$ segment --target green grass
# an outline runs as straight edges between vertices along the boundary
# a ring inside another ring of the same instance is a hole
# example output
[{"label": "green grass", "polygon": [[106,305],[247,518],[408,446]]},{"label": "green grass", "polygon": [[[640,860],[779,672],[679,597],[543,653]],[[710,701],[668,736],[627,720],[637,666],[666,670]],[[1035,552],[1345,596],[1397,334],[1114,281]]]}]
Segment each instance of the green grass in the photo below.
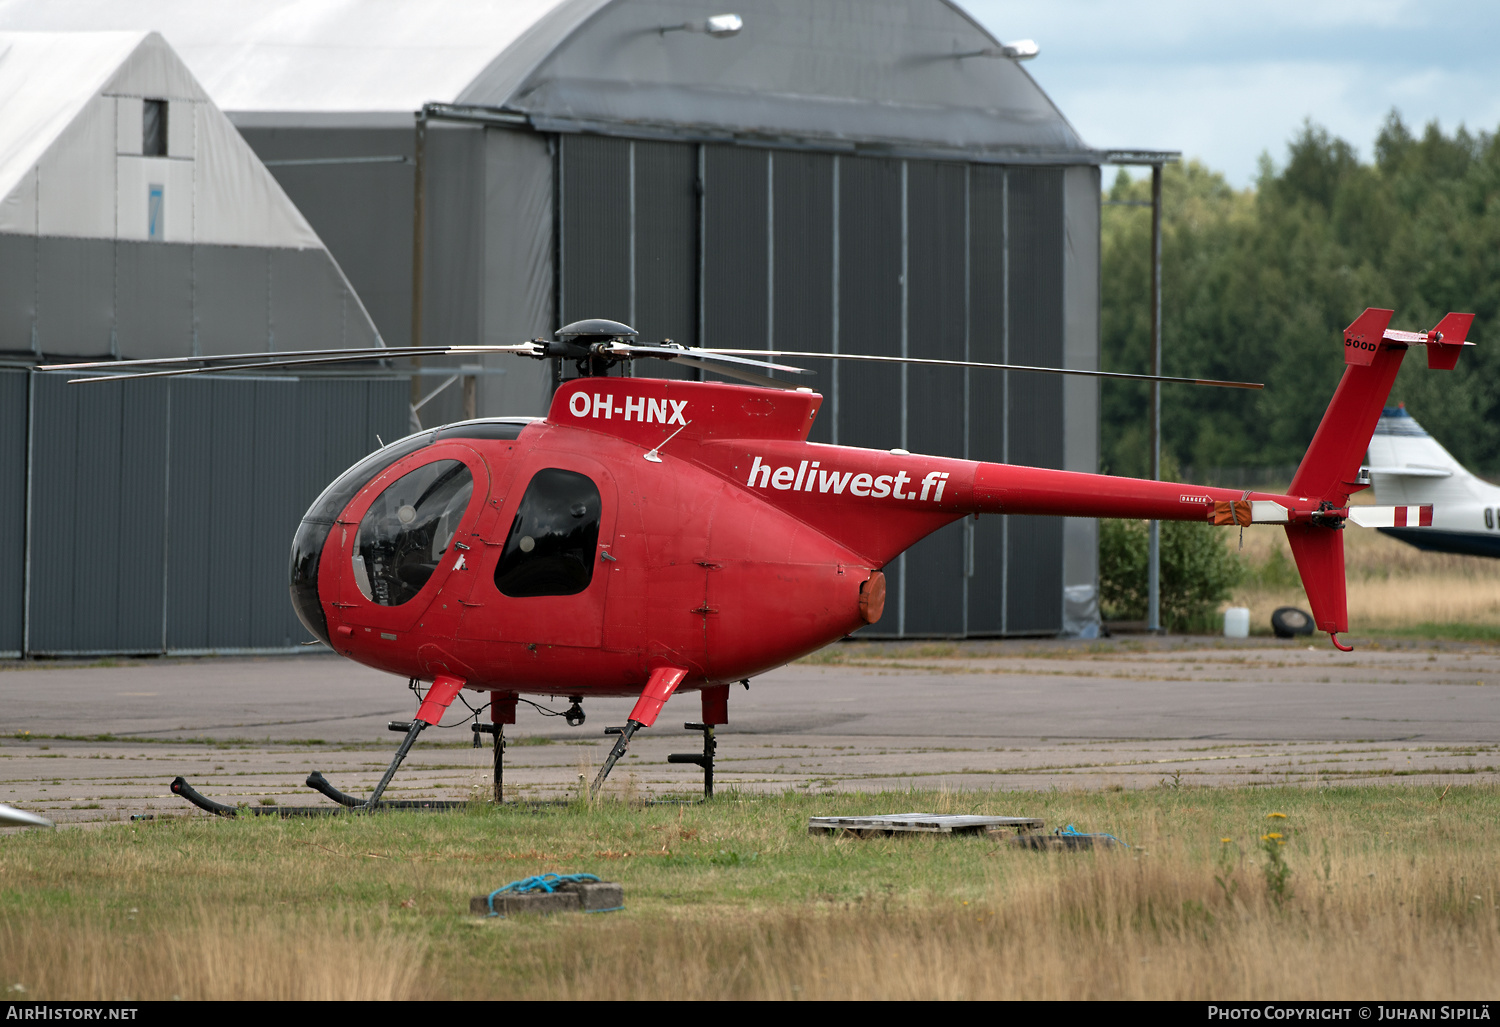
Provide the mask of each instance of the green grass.
[{"label": "green grass", "polygon": [[[420,963],[407,997],[600,997],[589,976],[598,946],[659,945],[722,976],[724,988],[694,991],[660,966],[659,995],[793,995],[729,964],[741,956],[764,962],[783,931],[814,947],[924,945],[978,944],[960,926],[1026,908],[1039,947],[1056,949],[1058,967],[1090,956],[1093,935],[1074,921],[1079,907],[1127,917],[1112,945],[1152,944],[1188,932],[1180,962],[1219,944],[1232,954],[1242,932],[1275,929],[1276,917],[1299,916],[1298,937],[1316,946],[1324,929],[1347,932],[1351,917],[1389,918],[1392,929],[1486,930],[1486,959],[1492,953],[1500,868],[1490,855],[1500,796],[1496,786],[1199,789],[1168,784],[1144,791],[928,792],[720,797],[709,804],[632,806],[617,802],[536,809],[474,807],[447,814],[394,813],[309,819],[167,817],[139,824],[11,835],[0,842],[0,976],[29,987],[28,997],[74,998],[136,988],[140,969],[70,979],[39,953],[99,950],[94,962],[110,968],[164,939],[191,936],[200,947],[230,946],[223,959],[253,963],[285,947],[285,939],[348,950],[347,957]],[[1039,816],[1049,826],[1112,833],[1134,846],[1118,852],[1050,854],[1023,851],[988,837],[901,836],[860,840],[807,835],[807,817],[916,811]],[[627,909],[618,914],[481,924],[467,912],[469,898],[542,872],[589,873],[624,883]],[[1257,852],[1270,828],[1284,834],[1289,899],[1269,907]],[[1390,899],[1363,898],[1326,923],[1325,902],[1349,902],[1379,881]],[[1214,883],[1228,851],[1239,894],[1231,897]],[[159,987],[164,998],[191,986],[191,965]],[[256,990],[205,992],[197,996],[310,993]],[[1022,992],[1076,997],[1090,992],[1064,988]],[[786,989],[799,980],[795,966],[780,967]],[[258,930],[259,949],[233,949]],[[1192,934],[1198,921],[1214,924],[1212,936]],[[880,973],[861,985],[881,994]],[[1151,994],[1181,996],[1165,983]],[[986,945],[1012,944],[1000,931]]]}]

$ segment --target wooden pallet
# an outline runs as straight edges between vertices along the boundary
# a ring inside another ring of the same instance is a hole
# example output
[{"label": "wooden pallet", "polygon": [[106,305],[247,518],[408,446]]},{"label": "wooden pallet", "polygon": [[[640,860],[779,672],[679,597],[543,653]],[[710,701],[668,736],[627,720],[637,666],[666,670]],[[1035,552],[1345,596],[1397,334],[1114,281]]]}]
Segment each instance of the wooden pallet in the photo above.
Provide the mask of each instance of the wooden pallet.
[{"label": "wooden pallet", "polygon": [[1038,818],[1018,817],[907,813],[895,815],[860,817],[810,817],[808,827],[809,834],[828,834],[847,833],[861,837],[886,836],[902,833],[967,834],[1023,833],[1040,830],[1044,822]]}]

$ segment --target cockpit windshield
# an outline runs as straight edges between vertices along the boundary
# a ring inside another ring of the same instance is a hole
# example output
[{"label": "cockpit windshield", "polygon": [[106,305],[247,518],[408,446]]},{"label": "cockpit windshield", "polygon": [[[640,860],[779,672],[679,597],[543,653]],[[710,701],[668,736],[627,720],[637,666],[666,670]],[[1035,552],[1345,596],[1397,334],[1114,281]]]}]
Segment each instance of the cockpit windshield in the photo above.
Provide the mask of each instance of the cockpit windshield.
[{"label": "cockpit windshield", "polygon": [[352,558],[354,579],[364,597],[383,606],[399,606],[414,597],[427,582],[448,550],[473,492],[473,476],[467,467],[458,460],[441,460],[417,468],[393,482],[374,501],[360,523]]},{"label": "cockpit windshield", "polygon": [[471,439],[504,441],[517,439],[534,418],[472,420],[417,433],[383,446],[360,460],[329,485],[306,512],[293,539],[289,570],[291,598],[298,616],[311,634],[328,644],[330,637],[318,590],[318,575],[321,555],[334,521],[360,491],[381,472],[399,460],[439,441]]}]

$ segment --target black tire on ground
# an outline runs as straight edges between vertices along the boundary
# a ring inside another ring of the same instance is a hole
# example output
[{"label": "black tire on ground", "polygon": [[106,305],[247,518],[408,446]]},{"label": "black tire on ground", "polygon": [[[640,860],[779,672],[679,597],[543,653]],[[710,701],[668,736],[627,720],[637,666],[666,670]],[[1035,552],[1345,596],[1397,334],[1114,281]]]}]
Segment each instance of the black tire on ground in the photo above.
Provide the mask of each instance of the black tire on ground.
[{"label": "black tire on ground", "polygon": [[1282,607],[1275,610],[1271,617],[1271,623],[1275,636],[1279,638],[1290,638],[1300,635],[1312,635],[1314,626],[1313,618],[1307,613],[1295,607]]}]

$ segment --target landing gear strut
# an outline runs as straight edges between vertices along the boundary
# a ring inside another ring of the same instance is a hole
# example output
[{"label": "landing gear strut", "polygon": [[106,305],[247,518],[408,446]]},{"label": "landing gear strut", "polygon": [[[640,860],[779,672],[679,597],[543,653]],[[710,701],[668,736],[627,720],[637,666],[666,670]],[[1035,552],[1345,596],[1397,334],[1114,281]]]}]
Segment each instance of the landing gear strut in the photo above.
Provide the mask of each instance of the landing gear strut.
[{"label": "landing gear strut", "polygon": [[714,757],[717,745],[713,724],[697,723],[684,723],[684,729],[703,731],[703,754],[681,753],[668,754],[668,763],[683,764],[696,764],[704,769],[704,798],[713,798]]},{"label": "landing gear strut", "polygon": [[[708,686],[701,690],[702,723],[685,723],[685,729],[701,731],[703,735],[703,754],[669,754],[668,763],[695,764],[704,769],[704,799],[713,798],[714,770],[714,761],[717,744],[714,727],[727,723],[727,704],[730,685]],[[748,680],[744,684],[748,689]]]},{"label": "landing gear strut", "polygon": [[493,785],[493,799],[496,804],[503,802],[503,763],[506,746],[503,729],[506,724],[516,724],[517,697],[513,694],[495,693],[491,701],[491,723],[483,726],[476,721],[473,727],[476,748],[478,747],[480,734],[491,734],[494,739]]},{"label": "landing gear strut", "polygon": [[681,668],[663,667],[652,671],[647,683],[624,726],[619,728],[606,728],[606,734],[617,734],[618,738],[600,770],[590,790],[590,799],[596,796],[615,763],[624,756],[632,736],[641,728],[652,726],[662,707],[686,676],[687,671]]},{"label": "landing gear strut", "polygon": [[[606,728],[606,734],[616,734],[618,738],[594,782],[589,796],[596,795],[613,766],[625,754],[632,736],[640,729],[651,725],[665,703],[686,673],[673,667],[654,672],[624,727]],[[685,729],[703,731],[703,754],[669,754],[668,763],[691,763],[703,767],[705,799],[713,796],[714,757],[717,745],[714,726],[727,723],[728,684],[703,687],[700,692],[703,714],[702,723],[685,723]]]},{"label": "landing gear strut", "polygon": [[443,714],[465,684],[463,679],[447,675],[438,675],[427,692],[419,708],[416,718],[408,722],[389,722],[388,727],[394,731],[405,731],[405,736],[389,766],[369,798],[355,808],[369,811],[379,807],[381,796],[421,732],[427,727],[439,722]]}]

